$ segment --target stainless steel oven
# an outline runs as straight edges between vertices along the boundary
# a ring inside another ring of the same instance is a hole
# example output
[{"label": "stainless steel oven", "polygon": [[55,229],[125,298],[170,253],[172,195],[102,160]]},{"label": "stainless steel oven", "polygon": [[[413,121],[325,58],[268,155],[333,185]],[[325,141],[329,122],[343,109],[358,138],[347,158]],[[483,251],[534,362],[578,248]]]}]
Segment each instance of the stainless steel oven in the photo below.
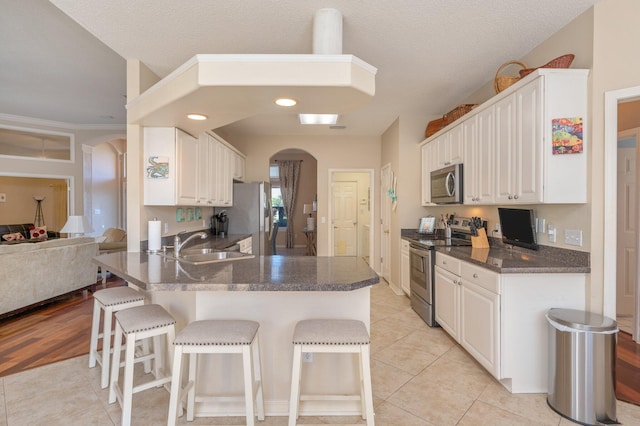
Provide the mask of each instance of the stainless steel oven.
[{"label": "stainless steel oven", "polygon": [[433,288],[433,279],[434,253],[432,249],[426,249],[414,244],[410,244],[410,283],[411,305],[414,311],[418,313],[428,325],[433,327],[437,326],[433,304],[434,295]]},{"label": "stainless steel oven", "polygon": [[[452,233],[452,238],[447,238],[437,232],[431,235],[419,235],[414,239],[410,239],[410,282],[411,306],[414,311],[419,314],[428,325],[434,327],[438,326],[435,317],[435,300],[434,277],[435,253],[436,247],[459,246],[471,246],[471,218],[457,217],[451,220],[450,226]],[[486,230],[486,221],[482,222]]]}]

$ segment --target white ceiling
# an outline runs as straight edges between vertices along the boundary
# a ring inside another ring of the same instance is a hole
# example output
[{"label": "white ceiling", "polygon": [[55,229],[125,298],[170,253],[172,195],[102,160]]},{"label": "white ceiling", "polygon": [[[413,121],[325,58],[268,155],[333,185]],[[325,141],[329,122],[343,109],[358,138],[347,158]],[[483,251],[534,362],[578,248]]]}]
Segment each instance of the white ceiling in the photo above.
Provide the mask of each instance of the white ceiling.
[{"label": "white ceiling", "polygon": [[123,124],[125,120],[125,59],[139,59],[162,78],[196,54],[248,53],[311,54],[313,16],[318,9],[329,7],[339,9],[343,15],[343,53],[355,55],[378,69],[375,98],[365,109],[341,117],[339,124],[347,126],[345,130],[331,130],[326,126],[299,126],[294,116],[255,116],[227,126],[227,131],[248,134],[334,134],[379,135],[404,111],[418,111],[425,114],[425,121],[449,110],[492,78],[502,62],[521,57],[594,4],[598,0],[396,0],[251,0],[239,1],[217,0],[82,0],[50,0],[22,0],[4,1],[0,21],[0,113],[12,114],[79,124]]}]

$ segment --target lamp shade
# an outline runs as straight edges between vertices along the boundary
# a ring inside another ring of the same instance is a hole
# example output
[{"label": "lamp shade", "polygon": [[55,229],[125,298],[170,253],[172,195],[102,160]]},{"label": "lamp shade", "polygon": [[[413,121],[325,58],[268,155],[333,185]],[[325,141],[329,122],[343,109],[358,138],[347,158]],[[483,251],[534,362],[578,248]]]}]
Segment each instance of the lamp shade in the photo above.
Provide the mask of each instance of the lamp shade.
[{"label": "lamp shade", "polygon": [[93,229],[87,218],[84,216],[69,216],[66,223],[60,231],[62,233],[72,234],[76,234],[76,236],[89,232],[93,232]]},{"label": "lamp shade", "polygon": [[311,214],[313,211],[313,205],[311,204],[304,204],[303,207],[303,213],[306,214]]}]

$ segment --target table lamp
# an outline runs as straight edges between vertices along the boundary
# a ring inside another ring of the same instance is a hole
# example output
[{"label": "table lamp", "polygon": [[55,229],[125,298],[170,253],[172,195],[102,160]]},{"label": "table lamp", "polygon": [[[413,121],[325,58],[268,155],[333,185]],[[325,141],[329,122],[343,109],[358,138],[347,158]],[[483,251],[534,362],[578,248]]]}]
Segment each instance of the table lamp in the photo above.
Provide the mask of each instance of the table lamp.
[{"label": "table lamp", "polygon": [[79,237],[88,232],[93,232],[93,229],[87,218],[84,216],[69,216],[66,223],[60,231],[62,233],[68,233],[70,238]]},{"label": "table lamp", "polygon": [[304,214],[308,214],[309,216],[307,219],[307,230],[310,231],[314,230],[315,228],[314,218],[312,216],[313,209],[313,205],[311,204],[304,204],[303,207],[303,212]]}]

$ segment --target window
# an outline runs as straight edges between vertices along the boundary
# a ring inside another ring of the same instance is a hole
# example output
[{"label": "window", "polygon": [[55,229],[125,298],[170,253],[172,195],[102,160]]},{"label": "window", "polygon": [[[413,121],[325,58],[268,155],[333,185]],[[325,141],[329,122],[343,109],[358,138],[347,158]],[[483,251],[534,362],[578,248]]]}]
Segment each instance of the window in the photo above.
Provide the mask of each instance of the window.
[{"label": "window", "polygon": [[271,190],[272,204],[274,219],[274,223],[278,223],[280,228],[287,227],[287,219],[284,208],[283,203],[280,184],[279,175],[279,170],[277,165],[273,164],[270,167],[270,174]]},{"label": "window", "polygon": [[4,156],[19,157],[51,161],[74,161],[72,148],[74,141],[73,134],[32,129],[4,126],[0,127],[0,155]]}]

